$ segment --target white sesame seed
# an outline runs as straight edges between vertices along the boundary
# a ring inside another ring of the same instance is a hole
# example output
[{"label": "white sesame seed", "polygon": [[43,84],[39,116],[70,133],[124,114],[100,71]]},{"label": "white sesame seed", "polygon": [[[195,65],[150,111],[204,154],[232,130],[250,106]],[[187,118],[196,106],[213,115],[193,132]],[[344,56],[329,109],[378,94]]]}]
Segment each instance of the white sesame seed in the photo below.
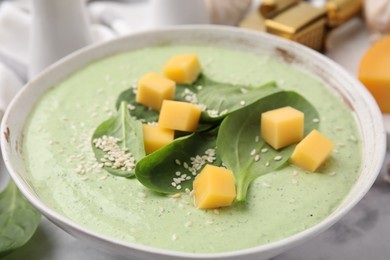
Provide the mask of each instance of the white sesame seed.
[{"label": "white sesame seed", "polygon": [[180,176],[181,174],[180,170],[179,172],[178,170],[175,174],[176,176]]},{"label": "white sesame seed", "polygon": [[99,180],[104,180],[108,178],[108,175],[104,175],[100,177]]},{"label": "white sesame seed", "polygon": [[328,173],[329,176],[333,176],[336,175],[336,172],[332,172]]},{"label": "white sesame seed", "polygon": [[277,155],[279,156],[274,157],[275,162],[276,161],[280,161],[283,157],[281,155]]},{"label": "white sesame seed", "polygon": [[161,214],[165,212],[165,209],[162,207],[159,208],[159,213]]},{"label": "white sesame seed", "polygon": [[250,153],[251,156],[254,156],[256,152],[256,149],[253,149]]},{"label": "white sesame seed", "polygon": [[181,185],[177,185],[176,188],[176,189],[180,190],[181,189]]},{"label": "white sesame seed", "polygon": [[254,159],[256,163],[257,162],[260,160],[260,156],[261,155],[257,154]]},{"label": "white sesame seed", "polygon": [[261,149],[262,154],[263,153],[266,153],[268,150],[268,148],[265,148]]},{"label": "white sesame seed", "polygon": [[191,221],[189,221],[185,223],[185,227],[188,228],[192,226],[193,222]]},{"label": "white sesame seed", "polygon": [[314,118],[312,121],[315,123],[319,123],[320,121],[320,119],[318,118]]},{"label": "white sesame seed", "polygon": [[255,142],[258,143],[259,141],[259,136],[256,136],[255,138]]},{"label": "white sesame seed", "polygon": [[185,192],[188,194],[192,191],[188,188],[185,188]]},{"label": "white sesame seed", "polygon": [[241,100],[240,103],[240,105],[243,105],[241,106],[245,105],[246,102],[243,100]]},{"label": "white sesame seed", "polygon": [[181,197],[181,194],[180,193],[176,193],[172,195],[169,197],[177,199]]},{"label": "white sesame seed", "polygon": [[266,162],[265,166],[268,167],[270,166],[270,163],[268,162]]},{"label": "white sesame seed", "polygon": [[188,165],[185,161],[183,164],[183,167],[186,169],[188,169]]},{"label": "white sesame seed", "polygon": [[264,187],[271,187],[271,185],[269,183],[263,182],[260,184]]},{"label": "white sesame seed", "polygon": [[177,185],[174,181],[173,183],[172,181],[171,186],[176,187]]},{"label": "white sesame seed", "polygon": [[178,238],[177,234],[173,234],[171,238],[173,240],[171,241],[176,241]]}]

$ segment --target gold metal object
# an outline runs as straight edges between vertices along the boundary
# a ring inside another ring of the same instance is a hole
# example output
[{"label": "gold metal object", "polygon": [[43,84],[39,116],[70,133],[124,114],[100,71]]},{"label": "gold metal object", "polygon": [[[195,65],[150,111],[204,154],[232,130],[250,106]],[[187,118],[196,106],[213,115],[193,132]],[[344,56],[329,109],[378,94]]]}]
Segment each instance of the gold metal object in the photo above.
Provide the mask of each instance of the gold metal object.
[{"label": "gold metal object", "polygon": [[247,15],[239,24],[240,27],[245,28],[251,29],[259,31],[265,31],[265,20],[263,16],[257,11],[256,11]]},{"label": "gold metal object", "polygon": [[325,34],[326,16],[326,9],[323,7],[317,8],[306,2],[300,2],[300,3],[290,8],[284,12],[270,19],[265,19],[266,31],[268,32],[300,43],[319,51],[323,50]]},{"label": "gold metal object", "polygon": [[263,0],[261,5],[260,6],[259,10],[262,15],[266,18],[271,18],[291,7],[299,3],[301,1],[299,0]]},{"label": "gold metal object", "polygon": [[361,0],[328,0],[325,6],[326,6],[328,19],[328,26],[330,27],[334,27],[338,26],[342,24],[354,16],[358,14],[359,14],[362,9],[363,1]]}]

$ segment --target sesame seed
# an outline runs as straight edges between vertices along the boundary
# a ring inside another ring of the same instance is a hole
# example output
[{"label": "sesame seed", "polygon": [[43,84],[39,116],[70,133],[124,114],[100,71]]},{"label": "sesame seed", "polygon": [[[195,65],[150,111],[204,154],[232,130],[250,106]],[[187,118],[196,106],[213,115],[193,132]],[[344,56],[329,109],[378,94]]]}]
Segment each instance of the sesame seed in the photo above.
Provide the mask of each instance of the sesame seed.
[{"label": "sesame seed", "polygon": [[178,238],[177,234],[173,234],[171,238],[173,240],[171,241],[176,241]]},{"label": "sesame seed", "polygon": [[162,207],[159,208],[159,213],[161,214],[165,212],[165,209]]},{"label": "sesame seed", "polygon": [[283,156],[279,155],[275,157],[274,158],[275,161],[279,161],[283,158],[281,157]]},{"label": "sesame seed", "polygon": [[104,180],[108,178],[108,175],[104,175],[100,177],[99,180]]},{"label": "sesame seed", "polygon": [[265,166],[268,167],[270,166],[270,163],[268,162],[266,162]]},{"label": "sesame seed", "polygon": [[176,193],[172,195],[169,197],[177,199],[181,197],[181,194],[180,193]]},{"label": "sesame seed", "polygon": [[254,159],[256,163],[257,162],[260,160],[260,156],[261,155],[257,154]]},{"label": "sesame seed", "polygon": [[256,149],[253,149],[250,153],[251,156],[254,156],[256,152]]},{"label": "sesame seed", "polygon": [[255,138],[255,142],[258,143],[259,141],[259,136],[256,136]]},{"label": "sesame seed", "polygon": [[187,221],[189,222],[186,222],[184,226],[187,228],[191,227],[193,223],[192,221]]},{"label": "sesame seed", "polygon": [[180,170],[179,172],[178,170],[175,174],[176,176],[180,176],[181,174]]},{"label": "sesame seed", "polygon": [[175,162],[177,165],[181,165],[181,163],[179,159],[175,159]]},{"label": "sesame seed", "polygon": [[245,105],[246,102],[243,100],[241,100],[240,103],[240,105],[243,105],[241,106]]},{"label": "sesame seed", "polygon": [[176,187],[178,185],[174,182],[173,182],[170,184],[174,187]]},{"label": "sesame seed", "polygon": [[266,153],[268,150],[268,148],[265,148],[261,149],[262,154],[263,153]]},{"label": "sesame seed", "polygon": [[332,172],[328,173],[329,176],[333,176],[336,175],[336,172]]},{"label": "sesame seed", "polygon": [[320,119],[318,118],[314,118],[312,121],[315,123],[319,123],[320,121]]},{"label": "sesame seed", "polygon": [[177,185],[176,188],[176,189],[180,190],[181,189],[181,185]]},{"label": "sesame seed", "polygon": [[188,165],[185,161],[183,164],[183,167],[186,169],[188,169]]},{"label": "sesame seed", "polygon": [[260,184],[264,187],[271,187],[271,185],[269,183],[263,182]]},{"label": "sesame seed", "polygon": [[298,172],[297,170],[293,170],[293,171],[292,175],[295,176],[297,176]]}]

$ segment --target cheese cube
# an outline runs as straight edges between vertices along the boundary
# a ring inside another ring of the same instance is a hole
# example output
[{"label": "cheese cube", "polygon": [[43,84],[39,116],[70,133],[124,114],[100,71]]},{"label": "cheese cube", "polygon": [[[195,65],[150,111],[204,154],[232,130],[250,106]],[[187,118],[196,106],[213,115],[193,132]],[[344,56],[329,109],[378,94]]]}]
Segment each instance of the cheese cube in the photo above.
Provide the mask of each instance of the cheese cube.
[{"label": "cheese cube", "polygon": [[146,154],[149,154],[153,152],[170,143],[174,140],[174,130],[169,129],[161,128],[157,125],[148,125],[144,124],[143,127],[144,145]]},{"label": "cheese cube", "polygon": [[174,96],[176,86],[175,82],[160,75],[156,73],[152,72],[143,76],[138,82],[138,87],[136,97],[136,102],[137,102],[158,111],[160,110],[163,100],[167,99],[172,100]]},{"label": "cheese cube", "polygon": [[305,170],[313,172],[317,170],[324,162],[328,158],[332,151],[334,147],[334,143],[322,134],[316,130],[313,130],[297,145],[293,153],[290,158],[290,163],[291,163]]},{"label": "cheese cube", "polygon": [[168,100],[164,100],[162,105],[158,122],[159,126],[163,128],[173,129],[174,130],[186,131],[188,132],[197,130],[199,120],[201,113],[201,109],[196,105],[190,103],[184,102],[174,101]]},{"label": "cheese cube", "polygon": [[261,135],[264,141],[266,142],[275,149],[279,149],[287,146],[291,144],[299,142],[303,138],[304,130],[304,113],[289,106],[284,107],[268,111],[261,114]]},{"label": "cheese cube", "polygon": [[390,113],[390,35],[384,37],[373,45],[368,50],[364,55],[361,61],[358,73],[358,78],[366,87],[371,93],[377,102],[380,108],[383,113]]},{"label": "cheese cube", "polygon": [[201,69],[201,66],[198,58],[196,54],[180,54],[174,56],[166,62],[163,68],[164,75],[177,83],[182,84],[190,84],[195,81],[199,74]]},{"label": "cheese cube", "polygon": [[231,205],[236,196],[236,190],[235,186],[234,177],[232,171],[222,167],[218,167],[213,165],[207,164],[203,169],[196,177],[193,183],[194,196],[196,208],[200,208],[205,209],[222,207]]}]

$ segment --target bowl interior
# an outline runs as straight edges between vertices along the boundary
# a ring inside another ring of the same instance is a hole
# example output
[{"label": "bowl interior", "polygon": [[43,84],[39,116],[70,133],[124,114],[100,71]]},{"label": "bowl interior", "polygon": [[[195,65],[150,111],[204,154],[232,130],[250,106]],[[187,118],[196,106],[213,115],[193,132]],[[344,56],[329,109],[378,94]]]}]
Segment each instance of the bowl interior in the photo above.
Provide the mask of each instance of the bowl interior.
[{"label": "bowl interior", "polygon": [[94,60],[102,58],[110,55],[144,47],[166,44],[197,44],[208,45],[243,51],[261,55],[271,56],[281,61],[314,75],[342,99],[355,116],[362,141],[363,150],[361,172],[359,179],[340,206],[327,218],[315,226],[296,235],[277,242],[238,252],[216,254],[212,257],[222,257],[234,259],[239,254],[247,256],[261,253],[263,257],[269,257],[302,241],[327,228],[342,216],[358,202],[370,188],[380,170],[385,152],[385,133],[380,112],[374,100],[362,85],[339,66],[322,55],[295,43],[268,35],[239,29],[211,26],[187,26],[143,33],[119,39],[96,46],[86,48],[71,55],[51,66],[30,82],[16,97],[8,109],[3,120],[1,140],[4,157],[7,166],[13,179],[22,192],[40,211],[57,224],[74,235],[86,238],[93,242],[109,248],[118,250],[125,254],[130,253],[137,257],[144,258],[146,250],[150,257],[157,254],[164,255],[166,259],[179,258],[209,258],[209,255],[196,255],[156,249],[115,240],[88,231],[57,213],[40,200],[26,174],[22,155],[23,129],[26,120],[35,103],[44,92],[62,79]]}]

